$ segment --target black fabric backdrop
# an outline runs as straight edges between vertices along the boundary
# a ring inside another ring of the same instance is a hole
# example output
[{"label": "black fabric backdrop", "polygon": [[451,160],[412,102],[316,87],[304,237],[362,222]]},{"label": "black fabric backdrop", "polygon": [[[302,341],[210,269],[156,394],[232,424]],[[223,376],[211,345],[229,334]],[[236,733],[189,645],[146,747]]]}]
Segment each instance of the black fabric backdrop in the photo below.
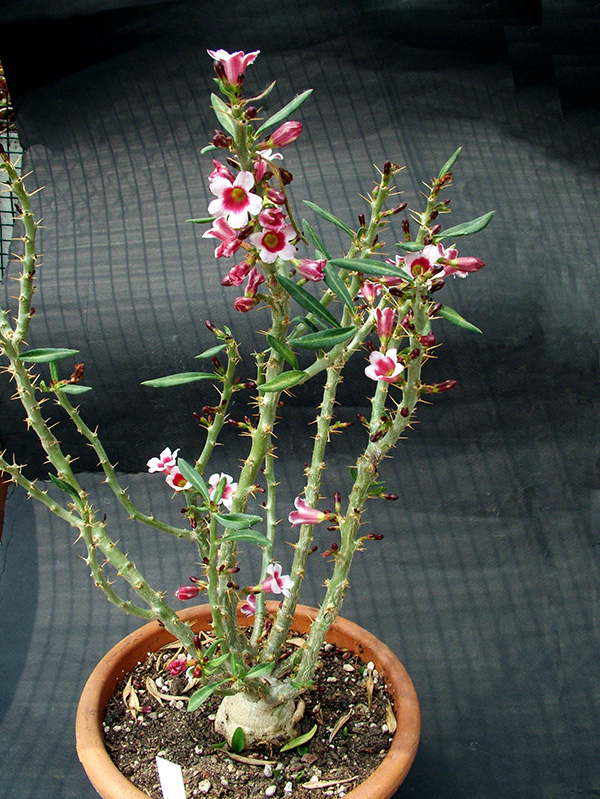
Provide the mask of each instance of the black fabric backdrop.
[{"label": "black fabric backdrop", "polygon": [[[598,763],[598,284],[598,5],[593,3],[382,0],[378,2],[171,2],[32,2],[3,2],[2,60],[17,110],[30,186],[45,186],[35,201],[44,223],[32,346],[68,346],[80,350],[92,391],[81,400],[86,419],[99,425],[107,450],[142,503],[176,519],[179,507],[143,474],[147,459],[169,444],[191,459],[201,440],[192,413],[211,399],[196,387],[160,393],[138,385],[150,377],[197,368],[194,356],[212,343],[204,318],[233,327],[248,354],[265,314],[238,315],[231,306],[236,291],[220,287],[223,267],[189,218],[206,214],[210,156],[199,155],[215,127],[208,101],[213,71],[205,48],[262,50],[246,80],[258,90],[277,78],[267,113],[309,86],[316,91],[299,113],[306,132],[285,154],[297,209],[308,197],[354,225],[377,165],[388,159],[407,165],[398,183],[413,208],[421,188],[459,144],[463,149],[452,189],[453,224],[495,209],[494,223],[460,251],[484,258],[487,267],[464,281],[450,281],[442,299],[484,330],[481,337],[444,324],[440,357],[429,372],[430,380],[457,379],[457,389],[420,408],[420,422],[381,474],[400,501],[373,505],[368,524],[387,537],[361,558],[344,613],[382,637],[400,656],[414,679],[423,709],[423,737],[417,760],[398,797],[559,799],[600,794]],[[14,490],[9,499],[2,551],[0,688],[0,780],[14,799],[94,796],[74,756],[72,727],[78,692],[98,657],[134,625],[89,589],[89,579],[74,553],[69,532]],[[193,556],[130,529],[95,473],[95,458],[59,423],[59,436],[85,473],[94,500],[107,511],[132,553],[169,592],[187,578]],[[315,393],[308,387],[287,401],[280,441],[282,515],[298,490]],[[3,444],[43,480],[47,469],[25,433],[7,379],[0,388]],[[343,486],[361,432],[356,425],[336,441],[324,486],[328,494]],[[338,416],[351,421],[366,401],[362,362],[343,385]],[[234,434],[229,432],[214,468],[230,471]],[[333,250],[344,245],[336,230],[308,217]],[[324,563],[307,584],[304,601],[318,603]],[[1,291],[14,295],[10,271]]]}]

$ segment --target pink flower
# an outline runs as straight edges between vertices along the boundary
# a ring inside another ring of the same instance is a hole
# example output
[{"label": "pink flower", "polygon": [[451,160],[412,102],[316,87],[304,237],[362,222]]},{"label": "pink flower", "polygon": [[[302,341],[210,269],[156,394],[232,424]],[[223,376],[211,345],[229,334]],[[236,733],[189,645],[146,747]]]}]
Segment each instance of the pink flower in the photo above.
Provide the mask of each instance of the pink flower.
[{"label": "pink flower", "polygon": [[267,572],[270,576],[263,581],[260,585],[262,591],[277,594],[282,594],[286,597],[290,597],[290,590],[294,584],[289,575],[281,575],[282,566],[277,563],[272,563],[267,566]]},{"label": "pink flower", "polygon": [[256,611],[256,596],[251,593],[246,599],[240,606],[240,612],[245,616],[249,617],[255,615]]},{"label": "pink flower", "polygon": [[241,312],[246,312],[250,310],[258,304],[259,298],[256,296],[259,285],[265,281],[264,276],[260,273],[256,267],[253,267],[249,273],[247,283],[242,297],[238,297],[234,302],[234,307]]},{"label": "pink flower", "polygon": [[287,224],[285,214],[279,209],[268,207],[263,210],[258,216],[258,220],[261,226],[266,230],[277,231],[285,228]]},{"label": "pink flower", "polygon": [[317,260],[301,259],[296,266],[298,273],[309,281],[316,282],[323,280],[324,276],[324,269],[326,264],[326,260]]},{"label": "pink flower", "polygon": [[464,256],[462,257],[455,257],[451,259],[443,259],[442,263],[444,266],[444,276],[452,276],[464,278],[469,273],[475,272],[482,268],[485,264],[483,261],[475,257]]},{"label": "pink flower", "polygon": [[208,205],[208,212],[212,215],[225,218],[227,222],[232,228],[239,229],[248,225],[249,217],[258,215],[262,207],[262,198],[250,191],[254,186],[254,177],[251,172],[241,171],[236,177],[232,184],[226,176],[216,176],[210,183],[210,191],[218,197]]},{"label": "pink flower", "polygon": [[179,448],[172,452],[171,452],[170,448],[165,448],[160,454],[160,456],[151,458],[147,463],[149,473],[160,472],[168,475],[172,468],[176,466],[176,461]]},{"label": "pink flower", "polygon": [[216,258],[225,257],[229,257],[235,253],[241,246],[241,240],[237,238],[237,233],[231,227],[223,217],[219,217],[213,221],[213,227],[203,233],[203,238],[213,237],[221,240],[222,243],[215,250],[214,254]]},{"label": "pink flower", "polygon": [[276,160],[282,160],[283,156],[279,153],[273,153],[271,149],[266,149],[257,154],[258,158],[253,164],[256,181],[258,183],[262,180],[269,167],[267,160],[271,161]]},{"label": "pink flower", "polygon": [[219,77],[224,77],[231,84],[235,86],[241,85],[247,67],[254,62],[260,51],[256,51],[246,54],[240,50],[231,54],[222,49],[214,51],[212,50],[206,50],[216,63],[215,68]]},{"label": "pink flower", "polygon": [[274,263],[279,257],[283,260],[289,260],[294,257],[296,250],[295,246],[290,241],[296,236],[295,231],[292,225],[287,225],[278,231],[266,230],[252,234],[249,238],[250,243],[259,250],[259,257],[265,263]]},{"label": "pink flower", "polygon": [[241,313],[245,313],[250,311],[259,304],[259,297],[240,296],[235,299],[233,305],[236,310]]},{"label": "pink flower", "polygon": [[268,140],[268,146],[282,147],[294,142],[298,139],[302,131],[302,123],[295,121],[286,121],[271,134]]},{"label": "pink flower", "polygon": [[284,205],[286,201],[286,197],[284,192],[277,188],[269,186],[267,189],[266,195],[269,200],[274,203],[278,205]]},{"label": "pink flower", "polygon": [[193,486],[185,479],[176,466],[174,465],[166,476],[166,482],[171,488],[177,492],[190,489]]},{"label": "pink flower", "polygon": [[252,266],[248,261],[243,261],[230,269],[226,276],[222,279],[221,284],[224,286],[239,286],[251,270]]},{"label": "pink flower", "polygon": [[381,284],[373,281],[365,280],[359,292],[368,303],[372,305],[374,302],[378,294],[381,292],[382,288]]},{"label": "pink flower", "polygon": [[230,512],[234,494],[239,484],[233,482],[233,478],[229,475],[222,473],[219,474],[215,473],[209,479],[209,496],[211,500],[219,484],[223,478],[226,478],[226,483],[220,502],[222,502]]},{"label": "pink flower", "polygon": [[385,354],[375,351],[370,354],[370,364],[365,370],[365,374],[370,378],[374,380],[382,380],[390,383],[394,382],[404,369],[404,366],[397,361],[397,348],[389,348]]},{"label": "pink flower", "polygon": [[300,497],[296,497],[294,504],[297,510],[290,513],[288,519],[292,526],[303,524],[317,524],[329,518],[329,514],[310,507],[305,500]]},{"label": "pink flower", "polygon": [[209,177],[209,185],[217,178],[224,178],[231,183],[233,183],[235,179],[235,175],[225,166],[213,158],[213,171]]},{"label": "pink flower", "polygon": [[187,667],[187,660],[183,658],[174,658],[168,663],[167,667],[169,671],[172,676],[177,676],[185,671]]},{"label": "pink flower", "polygon": [[190,600],[198,596],[200,592],[200,588],[196,585],[185,585],[178,588],[174,593],[175,597],[182,601]]},{"label": "pink flower", "polygon": [[438,261],[443,255],[443,248],[439,245],[427,245],[419,252],[409,253],[404,257],[404,261],[402,267],[405,271],[414,277],[422,275],[432,270],[435,272],[435,268]]},{"label": "pink flower", "polygon": [[386,347],[389,340],[394,334],[397,320],[397,311],[393,308],[387,307],[382,309],[377,308],[375,312],[377,325],[377,330],[382,346]]}]

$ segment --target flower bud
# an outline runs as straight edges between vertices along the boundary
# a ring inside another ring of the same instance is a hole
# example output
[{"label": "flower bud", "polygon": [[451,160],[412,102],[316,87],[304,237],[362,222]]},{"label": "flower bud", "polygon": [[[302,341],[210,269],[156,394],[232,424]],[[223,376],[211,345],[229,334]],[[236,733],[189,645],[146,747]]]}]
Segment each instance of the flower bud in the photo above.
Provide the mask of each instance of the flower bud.
[{"label": "flower bud", "polygon": [[439,224],[435,224],[432,228],[431,227],[429,232],[432,237],[440,233],[443,227]]},{"label": "flower bud", "polygon": [[167,667],[169,671],[172,676],[177,676],[185,671],[187,667],[187,661],[182,658],[174,658],[168,663]]},{"label": "flower bud", "polygon": [[225,134],[223,130],[216,129],[213,134],[212,141],[213,146],[220,148],[228,149],[233,142],[233,139]]},{"label": "flower bud", "polygon": [[302,131],[302,124],[297,121],[286,121],[269,136],[269,142],[270,146],[279,147],[285,146],[295,141],[300,135]]},{"label": "flower bud", "polygon": [[290,184],[293,180],[293,176],[292,173],[285,169],[279,167],[279,172],[283,185],[286,186]]},{"label": "flower bud", "polygon": [[359,213],[358,216],[359,225],[362,227],[366,227],[366,221],[365,216],[363,213]]},{"label": "flower bud", "polygon": [[404,406],[400,408],[400,414],[403,418],[407,418],[409,415],[409,409],[406,407]]},{"label": "flower bud", "polygon": [[401,223],[401,228],[404,235],[407,241],[411,240],[410,239],[410,224],[408,219],[404,218]]},{"label": "flower bud", "polygon": [[427,333],[429,334],[424,335],[419,338],[420,343],[425,347],[431,347],[435,345],[437,341],[436,335],[432,332]]},{"label": "flower bud", "polygon": [[440,290],[445,286],[445,281],[441,278],[439,278],[434,280],[430,283],[429,288],[430,294]]},{"label": "flower bud", "polygon": [[434,385],[433,388],[435,393],[439,393],[449,391],[455,388],[457,384],[457,380],[453,379],[450,379]]},{"label": "flower bud", "polygon": [[233,304],[235,309],[239,312],[244,313],[248,312],[254,308],[259,302],[259,299],[256,297],[250,297],[242,296],[235,299]]},{"label": "flower bud", "polygon": [[245,110],[245,117],[249,120],[255,118],[258,112],[257,108],[253,106],[247,106]]},{"label": "flower bud", "polygon": [[178,588],[174,593],[175,597],[181,601],[185,601],[196,598],[200,592],[200,588],[196,585],[185,585]]},{"label": "flower bud", "polygon": [[383,167],[383,174],[386,178],[387,177],[391,174],[392,166],[391,162],[387,159]]},{"label": "flower bud", "polygon": [[444,305],[440,302],[432,304],[428,311],[428,315],[430,318],[435,316],[441,309]]},{"label": "flower bud", "polygon": [[284,192],[277,188],[273,187],[268,187],[266,194],[268,199],[272,202],[278,205],[284,205],[286,201],[286,197]]}]

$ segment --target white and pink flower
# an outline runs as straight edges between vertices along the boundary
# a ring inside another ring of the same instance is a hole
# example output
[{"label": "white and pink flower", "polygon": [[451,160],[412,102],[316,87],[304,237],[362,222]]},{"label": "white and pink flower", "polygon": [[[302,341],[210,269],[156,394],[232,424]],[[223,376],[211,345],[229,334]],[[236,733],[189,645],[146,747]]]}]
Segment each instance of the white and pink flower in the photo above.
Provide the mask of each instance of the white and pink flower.
[{"label": "white and pink flower", "polygon": [[225,478],[226,482],[220,501],[231,512],[232,503],[234,494],[237,489],[238,484],[234,482],[232,477],[224,473],[216,474],[211,475],[208,481],[209,487],[209,496],[212,501],[214,494],[222,479]]},{"label": "white and pink flower", "polygon": [[175,465],[166,476],[166,482],[174,491],[179,492],[192,488],[191,484],[185,479],[177,467]]},{"label": "white and pink flower", "polygon": [[371,364],[365,370],[365,374],[370,378],[377,381],[383,381],[391,383],[395,382],[405,367],[397,361],[397,348],[389,348],[385,354],[378,351],[371,352],[369,359]]},{"label": "white and pink flower", "polygon": [[296,510],[290,513],[288,519],[292,526],[304,524],[317,524],[329,518],[329,514],[310,507],[306,501],[300,497],[296,497],[294,503]]},{"label": "white and pink flower", "polygon": [[390,339],[394,334],[397,321],[397,310],[391,307],[386,307],[382,309],[378,307],[375,312],[377,328],[377,332],[382,346],[386,348]]},{"label": "white and pink flower", "polygon": [[242,170],[231,184],[227,176],[216,175],[210,183],[210,191],[218,197],[208,205],[208,212],[212,215],[225,218],[228,224],[236,230],[247,226],[251,216],[256,216],[260,213],[262,206],[262,198],[251,192],[255,185],[253,173]]},{"label": "white and pink flower", "polygon": [[239,609],[242,615],[249,617],[254,616],[256,612],[256,597],[254,594],[250,594],[241,605]]},{"label": "white and pink flower", "polygon": [[223,76],[231,85],[238,86],[242,83],[247,67],[254,62],[260,51],[254,51],[246,54],[242,51],[237,51],[231,54],[222,49],[217,50],[206,50],[216,63],[216,70],[219,77]]},{"label": "white and pink flower", "polygon": [[290,576],[281,574],[282,568],[280,564],[276,563],[268,564],[266,571],[269,575],[260,585],[261,591],[277,594],[281,594],[286,597],[290,597],[290,589],[295,585]]},{"label": "white and pink flower", "polygon": [[172,452],[169,448],[165,448],[160,454],[160,456],[151,458],[147,463],[148,471],[150,473],[161,472],[168,475],[172,468],[176,466],[176,461],[179,450],[179,448]]},{"label": "white and pink flower", "polygon": [[231,227],[223,217],[217,217],[213,223],[213,227],[205,231],[202,237],[207,238],[213,237],[219,239],[222,243],[215,249],[214,254],[216,258],[232,256],[241,246],[242,242],[237,236],[237,232]]},{"label": "white and pink flower", "polygon": [[296,264],[296,269],[299,274],[306,279],[313,282],[318,282],[324,279],[324,269],[326,264],[326,260],[318,260],[302,259]]},{"label": "white and pink flower", "polygon": [[292,225],[288,225],[278,230],[265,230],[252,234],[249,238],[250,243],[259,250],[259,257],[265,263],[273,263],[279,258],[283,260],[289,260],[293,258],[296,252],[296,247],[291,243],[296,234]]},{"label": "white and pink flower", "polygon": [[253,165],[256,182],[259,183],[263,178],[269,167],[268,161],[281,160],[284,158],[280,153],[274,152],[270,149],[265,149],[256,154],[259,156]]}]

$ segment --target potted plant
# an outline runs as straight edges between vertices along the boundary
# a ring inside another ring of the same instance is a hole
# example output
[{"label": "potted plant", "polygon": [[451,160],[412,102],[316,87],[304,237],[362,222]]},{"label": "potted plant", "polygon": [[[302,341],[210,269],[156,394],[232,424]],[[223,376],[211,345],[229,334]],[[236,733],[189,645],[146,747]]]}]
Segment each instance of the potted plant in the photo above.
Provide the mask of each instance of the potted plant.
[{"label": "potted plant", "polygon": [[[388,160],[378,172],[356,230],[327,210],[305,200],[310,212],[344,232],[348,248],[337,258],[307,220],[298,222],[288,194],[293,175],[282,166],[281,150],[302,135],[302,124],[290,118],[312,93],[306,90],[266,120],[260,106],[275,84],[254,96],[244,97],[245,72],[259,53],[211,51],[219,94],[210,97],[219,126],[206,150],[214,155],[207,217],[190,220],[205,227],[203,237],[216,240],[215,258],[226,264],[222,285],[239,289],[233,304],[238,313],[254,313],[264,342],[253,358],[252,377],[241,371],[243,349],[230,329],[207,321],[215,345],[197,355],[213,368],[158,377],[145,383],[151,390],[198,382],[215,386],[219,399],[197,415],[205,443],[194,460],[179,457],[180,448],[172,442],[148,461],[147,468],[185,503],[184,524],[177,526],[138,508],[121,483],[96,430],[85,422],[76,401],[86,392],[83,364],[62,368],[78,351],[54,348],[26,349],[37,259],[35,241],[37,226],[28,189],[4,152],[1,165],[17,200],[24,229],[19,296],[15,308],[0,310],[0,348],[18,397],[53,470],[48,474],[57,491],[44,492],[6,452],[0,456],[0,470],[79,532],[94,582],[117,607],[150,623],[150,635],[179,642],[180,653],[167,664],[172,674],[183,672],[194,687],[186,706],[192,713],[211,697],[223,697],[214,723],[230,747],[247,748],[266,740],[273,746],[287,745],[296,736],[303,696],[311,690],[324,643],[336,637],[354,555],[383,536],[363,529],[363,513],[369,499],[396,500],[379,479],[378,467],[414,421],[418,401],[452,389],[456,382],[425,383],[422,369],[438,348],[434,324],[441,318],[470,331],[478,329],[438,299],[446,279],[475,273],[485,264],[475,256],[459,256],[454,241],[484,229],[493,214],[444,229],[439,221],[451,210],[445,197],[460,150],[455,152],[431,181],[420,212],[394,201],[399,166]],[[98,457],[104,479],[133,520],[195,547],[200,572],[174,592],[178,603],[206,597],[205,613],[212,636],[209,643],[193,625],[194,614],[181,613],[144,577],[111,534],[100,509],[94,508],[42,411],[42,402],[51,396]],[[282,395],[312,380],[320,385],[311,458],[305,469],[305,480],[283,525],[278,523],[276,437]],[[335,417],[336,394],[349,361],[366,356],[364,379],[371,412],[359,420],[364,428],[363,445],[351,467],[349,484],[330,498],[330,509],[323,508],[322,477],[332,433],[343,431],[349,422]],[[322,553],[332,565],[319,608],[298,614],[301,585],[316,546],[318,525],[326,526],[334,540]],[[401,781],[415,754],[419,729],[418,704],[406,673],[396,689],[396,717],[410,717],[410,729],[396,732],[404,756],[398,771]],[[233,455],[230,473],[210,472],[209,461],[226,423],[234,423],[248,449],[237,474],[233,471],[240,454]],[[240,547],[260,547],[262,568],[250,585],[238,585]],[[253,405],[241,422],[230,418],[231,401],[238,392],[250,393]],[[406,209],[400,221],[397,254],[385,257],[382,236]],[[276,560],[276,545],[281,538],[294,544],[293,561],[288,575]],[[124,597],[106,573],[107,563],[134,590],[137,600]],[[290,657],[283,657],[291,631],[303,633],[305,640]],[[369,796],[390,796],[399,783],[396,776],[379,795],[369,788]],[[386,679],[392,679],[387,653],[380,661]]]}]

